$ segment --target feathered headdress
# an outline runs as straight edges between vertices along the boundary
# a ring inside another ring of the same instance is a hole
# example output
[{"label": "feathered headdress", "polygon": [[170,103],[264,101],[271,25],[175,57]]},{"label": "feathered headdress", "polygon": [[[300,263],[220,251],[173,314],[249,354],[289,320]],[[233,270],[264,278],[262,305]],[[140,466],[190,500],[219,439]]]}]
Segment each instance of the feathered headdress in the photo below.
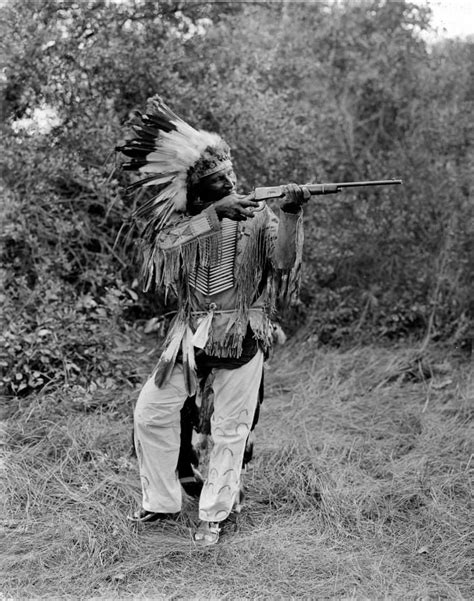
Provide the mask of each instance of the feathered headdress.
[{"label": "feathered headdress", "polygon": [[122,167],[127,170],[137,171],[146,177],[128,187],[128,191],[143,187],[154,186],[153,196],[136,209],[134,217],[145,220],[148,234],[156,234],[166,224],[173,213],[185,212],[190,188],[206,176],[232,165],[229,147],[219,135],[202,130],[196,130],[181,119],[165,104],[159,96],[155,96],[148,100],[146,114],[136,113],[132,126],[136,136],[126,141],[124,145],[115,147],[117,151],[132,159]]}]

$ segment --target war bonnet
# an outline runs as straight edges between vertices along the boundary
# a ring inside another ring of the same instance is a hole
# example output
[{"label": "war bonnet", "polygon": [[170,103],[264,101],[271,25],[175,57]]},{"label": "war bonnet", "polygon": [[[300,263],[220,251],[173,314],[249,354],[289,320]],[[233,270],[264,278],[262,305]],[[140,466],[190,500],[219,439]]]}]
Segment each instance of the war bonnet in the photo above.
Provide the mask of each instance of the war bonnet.
[{"label": "war bonnet", "polygon": [[116,149],[128,158],[129,162],[123,164],[124,169],[138,172],[146,177],[128,187],[129,191],[139,188],[153,187],[153,195],[137,208],[134,217],[145,220],[155,233],[164,227],[173,213],[181,213],[186,211],[189,190],[203,178],[232,166],[229,146],[218,134],[193,128],[179,117],[156,95],[148,100],[145,115],[137,112],[131,124],[135,135]]}]

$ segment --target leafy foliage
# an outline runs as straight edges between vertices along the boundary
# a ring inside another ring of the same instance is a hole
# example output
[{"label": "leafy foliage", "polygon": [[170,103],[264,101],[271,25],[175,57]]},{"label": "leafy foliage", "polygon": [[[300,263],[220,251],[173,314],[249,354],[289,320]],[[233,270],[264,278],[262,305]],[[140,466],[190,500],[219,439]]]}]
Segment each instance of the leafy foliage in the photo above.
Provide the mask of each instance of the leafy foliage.
[{"label": "leafy foliage", "polygon": [[128,330],[127,338],[134,338],[129,326],[123,322],[123,313],[138,300],[137,294],[119,281],[115,280],[115,286],[106,289],[98,302],[91,293],[76,294],[73,288],[50,280],[44,281],[40,276],[33,291],[23,288],[23,294],[16,294],[16,299],[8,295],[3,298],[3,307],[6,315],[16,315],[15,319],[10,321],[0,336],[1,352],[0,358],[1,364],[6,370],[1,382],[14,394],[23,396],[31,392],[53,388],[61,384],[79,387],[85,392],[92,386],[109,388],[118,382],[134,383],[130,359],[124,351],[131,351],[121,340]]},{"label": "leafy foliage", "polygon": [[[122,137],[130,112],[144,106],[147,97],[158,92],[190,123],[221,133],[232,146],[242,189],[291,181],[334,181],[403,177],[403,189],[378,189],[311,200],[306,210],[305,270],[302,303],[286,323],[292,331],[303,324],[308,334],[338,345],[353,338],[417,334],[459,340],[469,336],[474,314],[472,269],[474,219],[470,188],[473,177],[472,134],[473,42],[452,41],[429,46],[421,34],[429,28],[429,10],[405,1],[372,0],[338,3],[198,3],[95,0],[85,3],[48,0],[39,4],[13,1],[2,7],[1,33],[5,50],[0,98],[4,164],[2,258],[7,351],[3,364],[10,393],[27,392],[43,385],[75,380],[75,364],[82,375],[107,373],[102,345],[97,343],[90,363],[83,357],[84,341],[100,339],[103,331],[142,326],[144,319],[164,313],[162,297],[142,294],[135,279],[138,270],[133,236],[118,235],[137,201],[122,192],[127,180],[115,166],[112,149]],[[52,111],[49,128],[38,127],[37,110]],[[83,298],[96,304],[84,311]]]}]

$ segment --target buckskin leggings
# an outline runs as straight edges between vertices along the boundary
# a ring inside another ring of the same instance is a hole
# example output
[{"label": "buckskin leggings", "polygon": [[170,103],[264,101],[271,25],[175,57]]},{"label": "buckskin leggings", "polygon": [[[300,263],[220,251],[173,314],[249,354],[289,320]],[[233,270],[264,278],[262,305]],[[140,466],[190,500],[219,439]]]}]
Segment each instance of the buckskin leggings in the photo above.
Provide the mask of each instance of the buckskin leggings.
[{"label": "buckskin leggings", "polygon": [[[241,469],[246,440],[249,433],[257,403],[263,365],[263,353],[259,350],[252,360],[238,369],[214,369],[214,411],[211,421],[211,431],[213,446],[210,456],[208,473],[199,502],[199,519],[207,521],[223,521],[231,511],[239,488]],[[152,512],[173,513],[180,511],[182,502],[182,491],[177,472],[177,466],[180,444],[180,411],[187,396],[185,389],[182,367],[177,363],[169,381],[161,388],[156,387],[153,374],[141,390],[135,409],[134,418],[135,442],[139,466],[143,497],[143,508]]]}]

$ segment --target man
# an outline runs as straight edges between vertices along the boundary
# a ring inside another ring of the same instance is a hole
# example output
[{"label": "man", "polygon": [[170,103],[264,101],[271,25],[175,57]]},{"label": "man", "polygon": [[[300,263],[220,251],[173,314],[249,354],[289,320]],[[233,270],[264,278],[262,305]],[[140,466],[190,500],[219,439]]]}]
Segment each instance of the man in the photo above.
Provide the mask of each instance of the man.
[{"label": "man", "polygon": [[174,293],[178,301],[178,311],[169,331],[156,369],[139,394],[134,416],[135,440],[143,493],[142,508],[131,517],[135,521],[148,521],[176,515],[181,510],[182,492],[177,472],[180,443],[180,412],[186,398],[201,391],[203,377],[213,393],[214,407],[211,422],[212,448],[207,476],[199,500],[199,526],[194,536],[195,544],[208,545],[218,542],[220,524],[231,512],[239,493],[242,461],[248,436],[257,406],[264,359],[272,343],[273,318],[278,300],[288,300],[301,261],[303,191],[294,184],[288,186],[280,207],[280,219],[262,202],[256,202],[253,196],[242,197],[236,194],[236,179],[227,145],[219,136],[189,127],[155,95],[134,128],[136,137],[117,149],[132,159],[125,167],[146,174],[146,178],[133,186],[156,186],[154,196],[137,209],[136,216],[146,222],[142,235],[144,258],[143,274],[149,287],[154,279],[156,285]]}]

